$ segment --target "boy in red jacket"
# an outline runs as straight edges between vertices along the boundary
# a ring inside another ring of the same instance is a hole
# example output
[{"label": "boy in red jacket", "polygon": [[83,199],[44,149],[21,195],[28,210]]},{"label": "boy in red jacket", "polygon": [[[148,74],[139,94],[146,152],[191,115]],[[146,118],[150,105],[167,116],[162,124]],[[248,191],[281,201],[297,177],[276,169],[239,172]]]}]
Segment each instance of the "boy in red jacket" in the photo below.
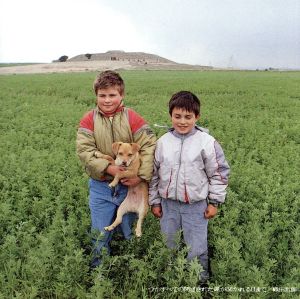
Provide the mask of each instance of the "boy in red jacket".
[{"label": "boy in red jacket", "polygon": [[[113,232],[104,231],[104,227],[109,226],[114,220],[118,206],[120,205],[127,195],[128,186],[134,186],[143,180],[149,182],[152,176],[153,162],[153,157],[156,139],[150,128],[142,117],[131,109],[125,107],[123,103],[124,93],[124,82],[118,73],[111,71],[104,71],[97,76],[94,84],[94,88],[97,99],[97,104],[96,108],[89,112],[81,119],[77,135],[77,153],[87,173],[90,177],[89,184],[89,193],[92,228],[93,231],[102,232],[102,237],[98,240],[94,238],[94,257],[92,263],[92,268],[100,264],[100,254],[103,247],[110,251],[109,245]],[[129,143],[134,142],[140,145],[141,166],[137,177],[128,179],[124,177],[119,184],[114,188],[110,188],[108,185],[116,174],[124,169],[120,166],[110,165],[106,159],[97,158],[94,153],[97,151],[115,158],[112,148],[112,144],[118,141]],[[131,214],[125,214],[121,225],[121,229],[126,239],[131,238],[131,225],[134,219]]]}]

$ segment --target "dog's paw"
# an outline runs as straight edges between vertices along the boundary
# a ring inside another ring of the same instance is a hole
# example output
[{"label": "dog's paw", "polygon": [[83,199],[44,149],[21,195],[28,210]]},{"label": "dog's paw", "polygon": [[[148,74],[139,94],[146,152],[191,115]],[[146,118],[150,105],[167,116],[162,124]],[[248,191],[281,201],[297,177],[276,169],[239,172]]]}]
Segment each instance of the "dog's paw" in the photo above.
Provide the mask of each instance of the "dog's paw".
[{"label": "dog's paw", "polygon": [[135,232],[136,237],[139,237],[137,238],[141,237],[142,233],[141,231],[136,229]]},{"label": "dog's paw", "polygon": [[112,183],[111,183],[108,185],[111,189],[115,187],[116,186]]},{"label": "dog's paw", "polygon": [[113,230],[114,228],[111,226],[107,226],[109,227],[104,227],[104,230],[109,231]]},{"label": "dog's paw", "polygon": [[97,158],[101,158],[102,154],[101,153],[96,151],[94,154]]}]

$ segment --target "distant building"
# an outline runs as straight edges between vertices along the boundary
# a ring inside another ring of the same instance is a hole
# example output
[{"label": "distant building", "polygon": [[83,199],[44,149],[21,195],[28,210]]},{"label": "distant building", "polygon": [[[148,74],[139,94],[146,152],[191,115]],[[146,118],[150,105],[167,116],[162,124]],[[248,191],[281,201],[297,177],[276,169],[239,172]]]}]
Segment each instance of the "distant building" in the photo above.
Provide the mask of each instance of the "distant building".
[{"label": "distant building", "polygon": [[87,60],[91,61],[95,60],[106,61],[110,60],[111,61],[127,61],[146,64],[149,63],[168,63],[175,64],[175,62],[159,56],[157,55],[141,52],[128,52],[117,50],[112,50],[114,51],[109,51],[105,53],[100,53],[90,54],[90,58],[85,54],[78,55],[67,60],[70,61],[87,61]]}]

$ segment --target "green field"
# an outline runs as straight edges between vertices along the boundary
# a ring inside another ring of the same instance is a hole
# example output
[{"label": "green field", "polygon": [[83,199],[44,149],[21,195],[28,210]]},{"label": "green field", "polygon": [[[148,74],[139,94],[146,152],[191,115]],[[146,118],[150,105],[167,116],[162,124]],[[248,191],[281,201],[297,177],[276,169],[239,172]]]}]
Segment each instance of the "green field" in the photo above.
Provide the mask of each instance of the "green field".
[{"label": "green field", "polygon": [[[105,258],[103,265],[95,271],[89,272],[90,252],[90,223],[88,201],[87,177],[84,173],[75,152],[75,141],[78,122],[85,112],[94,107],[95,99],[92,88],[95,73],[15,75],[0,77],[1,94],[0,179],[1,196],[0,205],[0,298],[200,298],[204,294],[199,289],[195,289],[199,270],[196,263],[187,264],[184,257],[186,252],[184,248],[172,253],[164,246],[157,221],[150,213],[145,220],[143,238],[124,242],[119,235],[112,243],[112,256]],[[210,132],[221,144],[231,168],[231,174],[226,203],[221,208],[216,218],[210,221],[209,236],[212,275],[208,290],[214,298],[300,298],[300,201],[299,192],[300,172],[300,73],[296,72],[138,71],[121,71],[126,83],[125,103],[144,116],[159,137],[164,131],[153,124],[170,125],[167,109],[167,102],[172,94],[180,90],[190,90],[200,97],[202,104],[201,126],[208,128]]]}]

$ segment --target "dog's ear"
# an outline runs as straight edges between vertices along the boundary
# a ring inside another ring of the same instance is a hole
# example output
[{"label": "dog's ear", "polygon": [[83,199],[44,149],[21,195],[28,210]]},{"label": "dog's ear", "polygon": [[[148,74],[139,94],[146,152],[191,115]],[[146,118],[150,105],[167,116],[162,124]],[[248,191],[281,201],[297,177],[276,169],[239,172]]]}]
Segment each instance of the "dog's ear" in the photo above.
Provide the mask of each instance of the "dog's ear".
[{"label": "dog's ear", "polygon": [[122,143],[123,142],[116,142],[112,144],[112,150],[115,156],[116,155],[117,155],[119,148]]},{"label": "dog's ear", "polygon": [[140,145],[136,143],[131,143],[132,149],[134,154],[138,152],[140,149]]}]

